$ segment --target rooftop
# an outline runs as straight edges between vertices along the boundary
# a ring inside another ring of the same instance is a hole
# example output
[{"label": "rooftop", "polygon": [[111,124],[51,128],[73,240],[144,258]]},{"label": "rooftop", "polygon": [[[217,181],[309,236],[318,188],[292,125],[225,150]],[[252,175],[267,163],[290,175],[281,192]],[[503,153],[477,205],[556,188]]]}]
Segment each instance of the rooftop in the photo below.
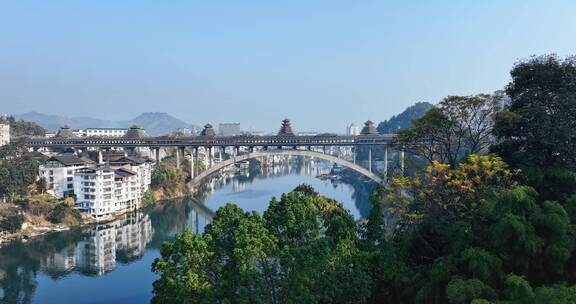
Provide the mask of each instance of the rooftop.
[{"label": "rooftop", "polygon": [[95,163],[93,161],[80,158],[74,155],[57,155],[49,158],[47,161],[56,161],[61,163],[64,165],[68,166],[79,165],[91,164]]}]

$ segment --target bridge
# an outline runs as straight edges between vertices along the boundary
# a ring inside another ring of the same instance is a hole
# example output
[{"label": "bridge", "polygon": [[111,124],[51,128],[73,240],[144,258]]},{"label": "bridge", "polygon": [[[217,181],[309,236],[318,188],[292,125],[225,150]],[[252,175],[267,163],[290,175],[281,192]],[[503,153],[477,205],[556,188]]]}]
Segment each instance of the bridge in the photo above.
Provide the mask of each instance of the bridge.
[{"label": "bridge", "polygon": [[[371,121],[367,121],[359,135],[348,135],[324,134],[300,136],[294,133],[289,120],[285,118],[277,135],[258,136],[254,135],[222,136],[217,136],[212,126],[208,123],[198,136],[160,136],[154,137],[148,136],[139,126],[132,126],[123,137],[76,137],[69,127],[64,127],[52,138],[31,138],[27,140],[27,145],[34,149],[97,149],[99,153],[99,163],[108,162],[110,149],[117,148],[122,148],[126,151],[133,151],[138,148],[148,148],[154,151],[155,160],[160,160],[160,148],[171,147],[176,148],[176,163],[179,168],[186,148],[192,148],[189,160],[193,186],[204,178],[226,167],[245,160],[264,156],[285,155],[294,155],[324,159],[350,168],[379,183],[385,182],[388,171],[388,148],[395,134],[379,134]],[[381,177],[372,170],[372,147],[382,147],[384,151],[384,169]],[[329,154],[325,152],[326,147],[353,147],[353,160],[349,161]],[[213,163],[213,149],[226,149],[226,147],[234,147],[232,157],[217,164]],[[207,170],[197,173],[195,169],[195,162],[198,158],[198,152],[200,148],[206,150],[207,162]],[[356,163],[356,147],[366,147],[368,151],[368,164],[366,169]],[[402,173],[404,169],[404,152],[400,150],[399,159]],[[240,153],[241,149],[248,151],[244,154]],[[316,151],[320,148],[322,152]]]}]

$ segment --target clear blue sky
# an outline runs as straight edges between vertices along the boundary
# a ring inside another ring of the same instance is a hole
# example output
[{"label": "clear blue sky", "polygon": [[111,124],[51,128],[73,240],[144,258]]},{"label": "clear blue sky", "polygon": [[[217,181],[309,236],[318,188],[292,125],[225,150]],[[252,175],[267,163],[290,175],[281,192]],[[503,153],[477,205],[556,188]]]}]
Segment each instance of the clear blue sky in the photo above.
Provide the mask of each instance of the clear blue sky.
[{"label": "clear blue sky", "polygon": [[31,111],[72,116],[85,115],[108,119],[127,119],[146,111],[164,111],[190,123],[240,122],[243,128],[277,130],[282,118],[290,117],[296,130],[342,131],[349,122],[382,121],[418,101],[436,102],[446,95],[467,95],[501,89],[509,80],[509,71],[514,62],[533,54],[556,53],[563,56],[576,52],[576,1],[507,1],[495,0],[473,1],[342,1],[338,0],[234,1],[51,1],[1,0],[0,5],[0,113],[19,113]]}]

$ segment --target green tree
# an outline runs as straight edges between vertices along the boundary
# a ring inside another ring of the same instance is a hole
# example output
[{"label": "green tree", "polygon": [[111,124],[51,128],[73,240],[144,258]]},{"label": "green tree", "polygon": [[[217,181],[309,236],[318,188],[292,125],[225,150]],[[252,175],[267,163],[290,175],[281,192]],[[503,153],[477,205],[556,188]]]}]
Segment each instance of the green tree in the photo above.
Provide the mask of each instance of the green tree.
[{"label": "green tree", "polygon": [[[188,232],[179,235],[175,240],[164,245],[161,253],[162,257],[154,262],[153,269],[161,278],[154,283],[155,303],[211,303],[216,302],[241,303],[365,303],[370,293],[370,277],[368,273],[368,263],[357,247],[356,226],[350,214],[334,201],[318,195],[311,187],[302,185],[294,191],[281,196],[280,200],[272,199],[270,206],[263,217],[255,213],[247,213],[236,206],[229,204],[218,210],[213,222],[206,229],[202,236],[193,236]],[[171,291],[179,288],[177,294]]]},{"label": "green tree", "polygon": [[501,97],[494,95],[481,94],[472,96],[449,96],[442,100],[436,108],[431,109],[423,116],[413,121],[413,127],[399,130],[395,145],[406,149],[410,152],[425,159],[430,163],[435,160],[444,163],[448,163],[453,167],[470,154],[481,154],[487,152],[489,145],[495,114],[499,109]]},{"label": "green tree", "polygon": [[35,183],[39,165],[38,161],[30,157],[22,152],[22,147],[18,146],[15,144],[11,144],[0,147],[0,196],[7,197],[11,199],[15,198],[17,196],[22,196],[27,194],[29,186]]},{"label": "green tree", "polygon": [[5,231],[13,233],[19,230],[24,222],[24,216],[20,214],[14,214],[16,215],[11,215],[6,217],[2,219],[0,219],[0,231]]},{"label": "green tree", "polygon": [[161,189],[166,197],[173,197],[182,192],[185,180],[185,174],[183,170],[176,168],[168,166],[165,164],[160,163],[155,166],[152,173],[151,182],[151,186],[156,189]]},{"label": "green tree", "polygon": [[412,121],[419,118],[423,116],[426,112],[435,106],[427,102],[418,102],[413,105],[407,108],[401,113],[392,117],[388,120],[383,121],[378,124],[377,129],[380,134],[385,134],[396,133],[400,129],[408,128],[412,126]]},{"label": "green tree", "polygon": [[156,259],[151,270],[162,275],[153,284],[154,297],[151,303],[207,303],[208,292],[211,288],[207,266],[211,255],[206,240],[200,236],[194,234],[188,229],[181,233],[177,234],[173,242],[164,242],[160,251],[162,258]]},{"label": "green tree", "polygon": [[512,80],[506,88],[506,94],[512,99],[509,105],[497,115],[494,133],[498,139],[498,144],[492,149],[501,155],[511,166],[523,169],[529,185],[534,186],[545,199],[564,200],[575,192],[576,186],[576,120],[576,60],[572,57],[562,59],[554,55],[545,55],[518,62],[511,71]]}]

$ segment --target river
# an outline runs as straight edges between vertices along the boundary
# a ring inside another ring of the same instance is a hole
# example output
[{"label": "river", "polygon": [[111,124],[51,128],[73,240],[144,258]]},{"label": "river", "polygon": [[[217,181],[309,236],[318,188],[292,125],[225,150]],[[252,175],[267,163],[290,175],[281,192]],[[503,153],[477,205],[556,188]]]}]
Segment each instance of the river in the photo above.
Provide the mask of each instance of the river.
[{"label": "river", "polygon": [[163,241],[169,240],[178,232],[188,227],[200,233],[219,207],[231,201],[246,210],[253,210],[263,213],[273,195],[277,197],[303,183],[311,184],[320,194],[336,199],[358,219],[366,217],[370,207],[366,199],[373,185],[366,182],[345,183],[317,179],[317,175],[331,169],[331,163],[311,161],[297,158],[289,164],[263,168],[252,166],[249,170],[208,181],[194,198],[182,199],[159,203],[137,212],[125,215],[113,222],[57,232],[28,241],[5,244],[0,249],[0,303],[39,303],[46,304],[59,303],[148,303],[152,296],[152,283],[157,277],[151,271],[151,264],[159,255],[159,249]]}]

